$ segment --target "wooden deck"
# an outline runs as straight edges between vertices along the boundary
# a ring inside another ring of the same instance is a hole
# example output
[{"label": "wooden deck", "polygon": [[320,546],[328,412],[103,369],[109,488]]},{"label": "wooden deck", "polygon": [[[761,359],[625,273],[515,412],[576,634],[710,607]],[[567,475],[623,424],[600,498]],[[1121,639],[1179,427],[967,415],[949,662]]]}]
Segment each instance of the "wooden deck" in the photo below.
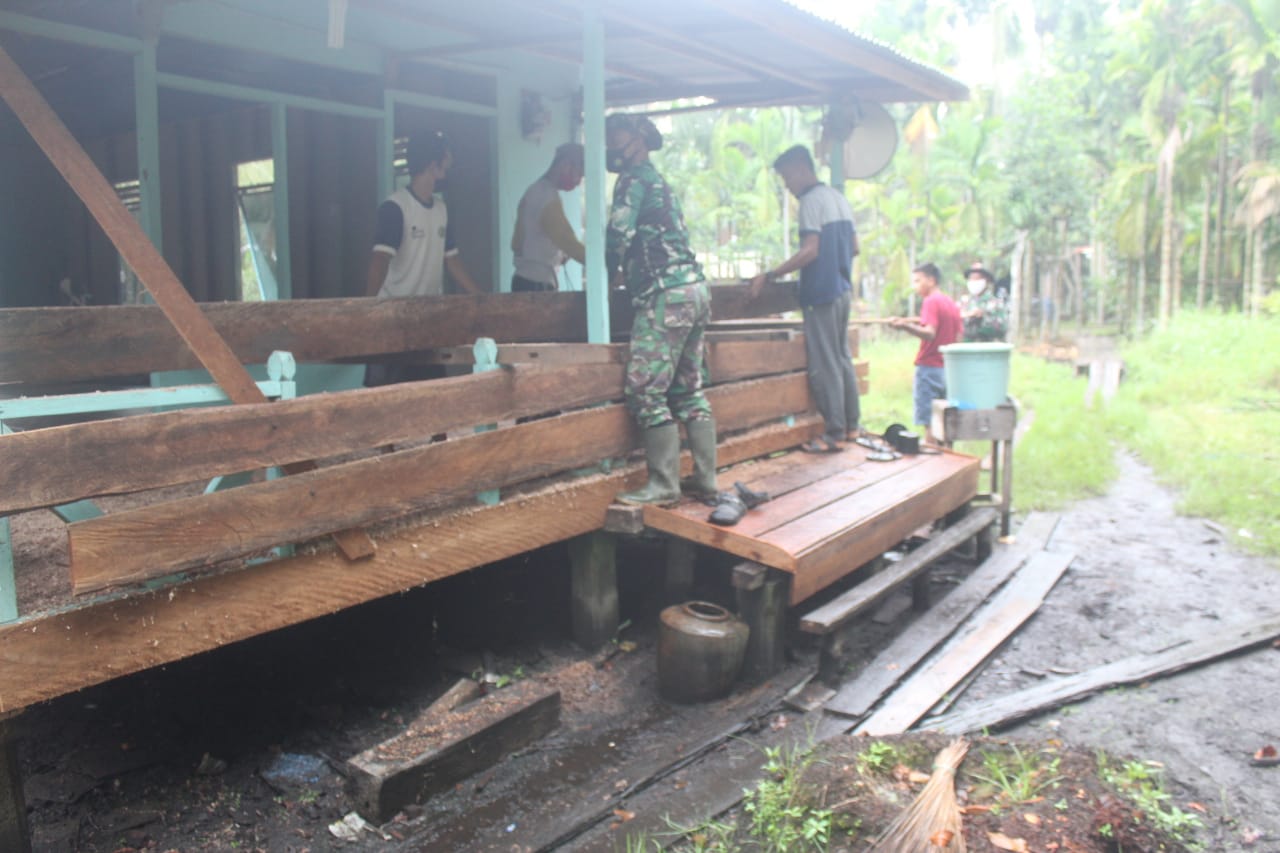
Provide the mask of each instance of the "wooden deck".
[{"label": "wooden deck", "polygon": [[643,519],[648,527],[740,556],[793,574],[791,604],[800,602],[893,547],[916,529],[961,506],[978,493],[979,460],[949,451],[938,455],[907,456],[891,462],[870,462],[861,448],[851,447],[838,454],[809,454],[793,450],[781,456],[731,467],[719,475],[720,488],[732,488],[735,480],[769,494],[773,499],[750,511],[736,526],[723,527],[708,523],[709,508],[692,500],[670,509],[646,506]]}]

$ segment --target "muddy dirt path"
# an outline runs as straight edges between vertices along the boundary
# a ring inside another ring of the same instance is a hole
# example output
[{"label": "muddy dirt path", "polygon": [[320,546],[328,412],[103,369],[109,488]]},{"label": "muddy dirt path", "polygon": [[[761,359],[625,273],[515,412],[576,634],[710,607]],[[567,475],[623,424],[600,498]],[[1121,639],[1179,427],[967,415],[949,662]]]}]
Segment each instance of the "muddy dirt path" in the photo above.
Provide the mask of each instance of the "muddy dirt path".
[{"label": "muddy dirt path", "polygon": [[[1158,484],[1151,471],[1131,456],[1119,456],[1119,478],[1107,495],[1075,504],[1065,513],[1049,547],[1074,551],[1078,557],[1037,614],[994,659],[956,705],[958,709],[1035,684],[1050,668],[1081,671],[1131,655],[1157,651],[1179,642],[1214,634],[1219,628],[1280,611],[1280,567],[1273,561],[1244,555],[1226,544],[1221,527],[1175,514],[1176,496]],[[1108,691],[1006,730],[1005,734],[1031,739],[1058,738],[1074,746],[1086,746],[1161,762],[1177,784],[1169,786],[1179,802],[1198,802],[1231,823],[1220,828],[1217,850],[1280,851],[1280,767],[1254,768],[1248,760],[1264,744],[1280,744],[1280,650],[1269,646],[1144,685]]]}]

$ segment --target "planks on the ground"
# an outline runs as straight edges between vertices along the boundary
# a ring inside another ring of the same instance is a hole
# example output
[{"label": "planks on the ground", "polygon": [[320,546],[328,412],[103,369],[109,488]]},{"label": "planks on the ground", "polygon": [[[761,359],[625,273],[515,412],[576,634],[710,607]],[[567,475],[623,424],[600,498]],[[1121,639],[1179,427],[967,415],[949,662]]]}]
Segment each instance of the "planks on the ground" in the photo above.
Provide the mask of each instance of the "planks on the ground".
[{"label": "planks on the ground", "polygon": [[1074,555],[1042,551],[1033,555],[1011,583],[968,620],[972,630],[956,638],[922,669],[911,676],[887,698],[884,705],[856,727],[856,731],[874,736],[899,734],[907,731],[975,667],[984,660],[1039,608],[1045,597],[1073,559]]},{"label": "planks on the ground", "polygon": [[[632,465],[606,474],[560,480],[518,491],[498,505],[453,508],[415,518],[412,526],[399,526],[380,532],[378,556],[355,571],[342,556],[323,551],[265,563],[246,571],[227,572],[123,598],[113,598],[61,612],[28,617],[0,628],[0,712],[22,708],[63,694],[390,595],[599,529],[617,491],[643,483],[643,465]],[[806,415],[793,426],[768,426],[722,442],[718,451],[726,465],[790,447],[821,432],[821,418]]]},{"label": "planks on the ground", "polygon": [[[562,472],[628,453],[635,445],[635,425],[623,406],[614,404],[325,468],[282,479],[143,507],[72,524],[68,527],[73,587],[78,594],[247,555],[286,542],[299,542],[337,530],[378,521],[462,499],[479,492]],[[708,392],[720,428],[728,432],[747,428],[809,409],[808,385],[802,373],[715,387]]]},{"label": "planks on the ground", "polygon": [[[483,336],[504,343],[586,342],[585,294],[567,292],[431,296],[399,299],[315,299],[244,303],[203,303],[199,307],[242,364],[264,363],[273,350],[288,350],[299,363],[335,361],[470,345]],[[64,382],[201,366],[157,307],[139,305],[0,309],[0,377],[17,382]],[[772,292],[750,301],[746,285],[717,285],[711,288],[713,315],[722,317],[762,315],[788,309],[795,296]],[[620,332],[630,327],[630,301],[623,295],[611,302],[612,328]]]},{"label": "planks on the ground", "polygon": [[[264,402],[266,398],[227,344],[209,322],[120,197],[47,102],[6,51],[0,48],[0,94],[86,208],[153,298],[158,308],[189,350],[189,354],[204,367],[232,401],[238,403]],[[21,376],[0,370],[10,381]]]},{"label": "planks on the ground", "polygon": [[826,634],[842,626],[859,613],[879,602],[897,587],[910,580],[937,560],[996,521],[998,514],[994,508],[980,508],[969,513],[955,524],[933,537],[924,545],[908,554],[901,560],[802,617],[800,621],[800,630],[814,634]]},{"label": "planks on the ground", "polygon": [[865,666],[856,678],[841,686],[836,695],[825,707],[828,711],[855,719],[863,718],[889,690],[903,679],[928,655],[951,636],[963,622],[1022,566],[1031,553],[1045,547],[1059,516],[1033,512],[1018,530],[1018,539],[1015,545],[1000,546],[956,588],[930,609],[927,617],[915,621]]},{"label": "planks on the ground", "polygon": [[523,681],[487,696],[443,716],[410,727],[406,732],[368,749],[346,762],[352,798],[361,815],[381,824],[408,805],[423,803],[435,794],[442,793],[473,774],[494,765],[513,752],[541,738],[559,726],[560,692],[535,681]]},{"label": "planks on the ground", "polygon": [[1158,652],[1136,655],[1071,676],[1046,682],[951,713],[926,720],[926,726],[942,731],[960,733],[998,727],[1088,696],[1100,690],[1162,677],[1270,642],[1280,635],[1280,614],[1273,614],[1241,624],[1214,627],[1212,636],[1185,640]]},{"label": "planks on the ground", "polygon": [[265,404],[194,409],[91,422],[9,434],[0,438],[0,480],[8,485],[0,493],[0,513],[61,504],[86,497],[129,492],[212,478],[221,474],[258,469],[416,439],[455,428],[491,423],[559,408],[568,409],[621,397],[622,366],[600,364],[558,368],[522,367],[456,377],[304,397]]}]

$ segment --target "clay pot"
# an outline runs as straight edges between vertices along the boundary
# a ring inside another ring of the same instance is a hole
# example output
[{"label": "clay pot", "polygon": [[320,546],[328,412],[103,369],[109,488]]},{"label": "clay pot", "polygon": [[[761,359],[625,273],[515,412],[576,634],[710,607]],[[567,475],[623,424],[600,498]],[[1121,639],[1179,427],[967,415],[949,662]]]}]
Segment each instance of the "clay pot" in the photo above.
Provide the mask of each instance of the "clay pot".
[{"label": "clay pot", "polygon": [[657,664],[660,696],[669,701],[680,703],[695,703],[722,697],[728,693],[742,668],[749,631],[749,627],[724,608],[708,602],[694,601],[668,607],[661,612]]}]

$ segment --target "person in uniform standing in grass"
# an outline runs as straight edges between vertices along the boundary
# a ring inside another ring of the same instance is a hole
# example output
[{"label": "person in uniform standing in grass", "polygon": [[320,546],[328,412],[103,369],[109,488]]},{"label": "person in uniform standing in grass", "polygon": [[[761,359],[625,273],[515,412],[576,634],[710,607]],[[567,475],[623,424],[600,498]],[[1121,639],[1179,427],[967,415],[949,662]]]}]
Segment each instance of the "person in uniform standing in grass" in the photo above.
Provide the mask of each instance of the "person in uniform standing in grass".
[{"label": "person in uniform standing in grass", "polygon": [[782,153],[772,164],[789,190],[799,201],[798,225],[801,244],[798,252],[775,268],[752,278],[750,294],[754,300],[766,285],[796,270],[801,274],[798,294],[803,314],[809,385],[817,408],[824,418],[825,434],[801,446],[807,452],[838,452],[846,439],[855,438],[859,430],[860,406],[856,377],[848,344],[848,328],[852,296],[852,261],[859,251],[851,208],[842,193],[819,181],[809,150],[800,144]]},{"label": "person in uniform standing in grass", "polygon": [[584,171],[584,152],[582,144],[567,143],[558,147],[548,171],[528,188],[519,204],[511,246],[514,256],[515,272],[512,279],[512,292],[557,291],[557,272],[567,258],[583,264],[586,250],[566,217],[560,193],[574,190],[582,182]]},{"label": "person in uniform standing in grass", "polygon": [[958,307],[939,287],[940,273],[936,264],[928,263],[914,269],[912,276],[912,284],[917,294],[922,300],[919,319],[897,317],[891,319],[890,325],[921,339],[915,361],[915,373],[913,385],[914,423],[923,428],[929,442],[937,443],[928,428],[931,422],[932,401],[946,397],[944,362],[940,347],[957,342],[963,332],[963,324]]},{"label": "person in uniform standing in grass", "polygon": [[964,341],[969,342],[1000,342],[1005,340],[1008,327],[1008,305],[1004,297],[995,290],[993,275],[978,262],[974,262],[966,272],[967,295],[963,296],[959,307],[964,324]]},{"label": "person in uniform standing in grass", "polygon": [[[447,138],[441,132],[415,134],[408,142],[406,156],[410,179],[409,184],[391,194],[378,208],[374,244],[367,274],[366,295],[380,299],[443,295],[445,267],[464,292],[477,296],[482,290],[469,274],[458,254],[444,201],[436,196],[442,189],[453,158]],[[371,365],[367,368],[366,385],[379,385],[441,377],[445,373],[442,365]]]},{"label": "person in uniform standing in grass", "polygon": [[[712,411],[702,389],[704,334],[710,318],[710,291],[691,249],[679,201],[650,161],[649,154],[662,146],[662,135],[648,117],[614,114],[606,122],[607,168],[618,175],[606,235],[606,266],[611,282],[624,284],[635,310],[625,381],[625,400],[641,429],[649,479],[643,488],[617,496],[624,503],[670,505],[679,501],[682,489],[701,498],[716,494],[716,434]],[[694,465],[694,475],[685,483],[679,480],[679,422],[685,423]]]}]

